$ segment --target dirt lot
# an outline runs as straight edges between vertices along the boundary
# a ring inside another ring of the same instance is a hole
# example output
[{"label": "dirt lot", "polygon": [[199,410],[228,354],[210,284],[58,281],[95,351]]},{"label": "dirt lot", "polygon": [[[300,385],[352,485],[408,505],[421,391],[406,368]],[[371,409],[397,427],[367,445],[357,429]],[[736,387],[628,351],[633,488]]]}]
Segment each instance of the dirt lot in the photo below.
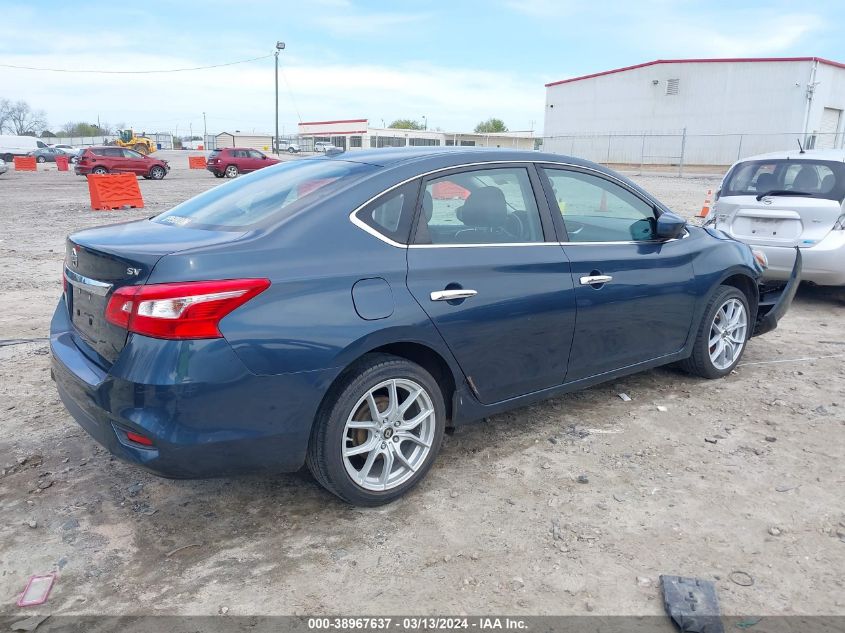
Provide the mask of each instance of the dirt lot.
[{"label": "dirt lot", "polygon": [[[726,380],[707,382],[665,368],[465,426],[448,438],[433,472],[410,496],[386,508],[362,510],[348,507],[318,487],[305,472],[287,476],[201,481],[165,481],[110,458],[74,423],[59,401],[49,375],[48,324],[59,295],[64,236],[79,228],[151,215],[221,182],[204,171],[188,171],[186,154],[170,153],[175,170],[162,182],[141,181],[145,210],[91,212],[84,179],[50,168],[35,174],[10,172],[0,177],[0,289],[0,339],[35,339],[0,347],[0,614],[215,614],[366,613],[661,614],[657,576],[663,572],[715,579],[725,614],[844,614],[845,605],[845,301],[829,292],[804,287],[779,330],[750,342],[742,366]],[[648,175],[635,179],[675,209],[692,216],[715,179]],[[13,605],[30,575],[51,571],[61,574],[46,606],[24,612]],[[753,576],[754,586],[740,586],[729,578],[737,570]]]}]

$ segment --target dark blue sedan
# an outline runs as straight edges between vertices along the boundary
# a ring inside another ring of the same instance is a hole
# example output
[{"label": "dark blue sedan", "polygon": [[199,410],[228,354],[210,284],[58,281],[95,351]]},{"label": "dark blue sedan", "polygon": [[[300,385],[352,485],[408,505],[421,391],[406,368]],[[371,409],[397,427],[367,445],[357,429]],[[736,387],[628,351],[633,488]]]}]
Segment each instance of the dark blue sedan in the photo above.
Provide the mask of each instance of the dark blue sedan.
[{"label": "dark blue sedan", "polygon": [[321,485],[352,504],[376,505],[399,497],[423,478],[436,459],[445,428],[671,362],[707,379],[725,376],[738,364],[749,337],[773,328],[790,304],[800,273],[800,255],[787,288],[763,295],[757,285],[766,258],[717,231],[689,226],[646,192],[614,172],[582,160],[532,151],[433,149],[364,151],[283,163],[215,188],[150,219],[82,231],[68,237],[63,292],[51,325],[52,372],[64,405],[89,434],[119,457],[169,477],[207,477],[253,470],[294,471],[306,463]]}]

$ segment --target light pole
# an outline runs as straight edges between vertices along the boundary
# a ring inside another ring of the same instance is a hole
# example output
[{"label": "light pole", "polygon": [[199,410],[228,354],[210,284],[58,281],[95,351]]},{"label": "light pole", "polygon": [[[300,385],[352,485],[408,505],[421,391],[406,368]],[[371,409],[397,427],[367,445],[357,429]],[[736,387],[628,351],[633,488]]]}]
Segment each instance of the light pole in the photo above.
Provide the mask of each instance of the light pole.
[{"label": "light pole", "polygon": [[206,112],[203,112],[203,127],[204,131],[203,138],[203,148],[204,150],[206,148],[207,138]]},{"label": "light pole", "polygon": [[279,150],[279,110],[278,73],[279,55],[280,51],[285,49],[285,43],[281,41],[277,41],[276,45],[275,58],[275,144],[274,151],[278,156]]},{"label": "light pole", "polygon": [[428,131],[427,130],[427,117],[426,115],[422,115],[422,117],[424,120],[424,130]]}]

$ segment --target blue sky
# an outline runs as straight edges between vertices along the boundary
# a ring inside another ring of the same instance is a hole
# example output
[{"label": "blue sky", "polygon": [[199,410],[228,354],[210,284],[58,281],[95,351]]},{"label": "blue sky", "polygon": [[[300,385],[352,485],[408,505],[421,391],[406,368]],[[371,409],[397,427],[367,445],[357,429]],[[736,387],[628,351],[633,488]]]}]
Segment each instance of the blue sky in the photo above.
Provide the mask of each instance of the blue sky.
[{"label": "blue sky", "polygon": [[[297,121],[367,117],[376,126],[397,118],[428,118],[429,125],[454,132],[469,129],[482,119],[497,115],[512,129],[542,129],[544,82],[662,58],[752,56],[821,56],[845,62],[840,26],[845,20],[845,3],[823,0],[811,3],[638,0],[634,2],[578,2],[567,0],[454,0],[450,1],[266,0],[136,3],[4,0],[0,34],[0,63],[56,68],[127,70],[166,69],[228,62],[270,53],[277,38],[286,41],[280,84],[280,118],[286,132],[294,131]],[[193,72],[134,76],[48,73],[0,68],[0,98],[23,99],[44,112],[55,128],[70,120],[121,122],[148,131],[202,131],[202,112],[207,111],[209,131],[273,131],[273,58],[242,65]]]}]

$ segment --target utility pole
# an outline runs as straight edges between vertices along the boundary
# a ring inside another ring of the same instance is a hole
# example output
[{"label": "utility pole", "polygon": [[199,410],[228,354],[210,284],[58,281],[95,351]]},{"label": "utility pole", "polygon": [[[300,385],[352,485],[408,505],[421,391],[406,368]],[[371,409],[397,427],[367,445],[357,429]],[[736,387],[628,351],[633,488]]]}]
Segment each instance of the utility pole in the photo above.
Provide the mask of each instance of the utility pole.
[{"label": "utility pole", "polygon": [[274,151],[278,156],[279,150],[279,100],[278,79],[279,57],[280,51],[285,49],[285,43],[281,41],[277,41],[276,45],[275,58],[275,136]]},{"label": "utility pole", "polygon": [[206,112],[203,112],[203,131],[204,129],[203,138],[203,149],[207,148],[206,147],[207,141],[207,133],[206,116]]}]

